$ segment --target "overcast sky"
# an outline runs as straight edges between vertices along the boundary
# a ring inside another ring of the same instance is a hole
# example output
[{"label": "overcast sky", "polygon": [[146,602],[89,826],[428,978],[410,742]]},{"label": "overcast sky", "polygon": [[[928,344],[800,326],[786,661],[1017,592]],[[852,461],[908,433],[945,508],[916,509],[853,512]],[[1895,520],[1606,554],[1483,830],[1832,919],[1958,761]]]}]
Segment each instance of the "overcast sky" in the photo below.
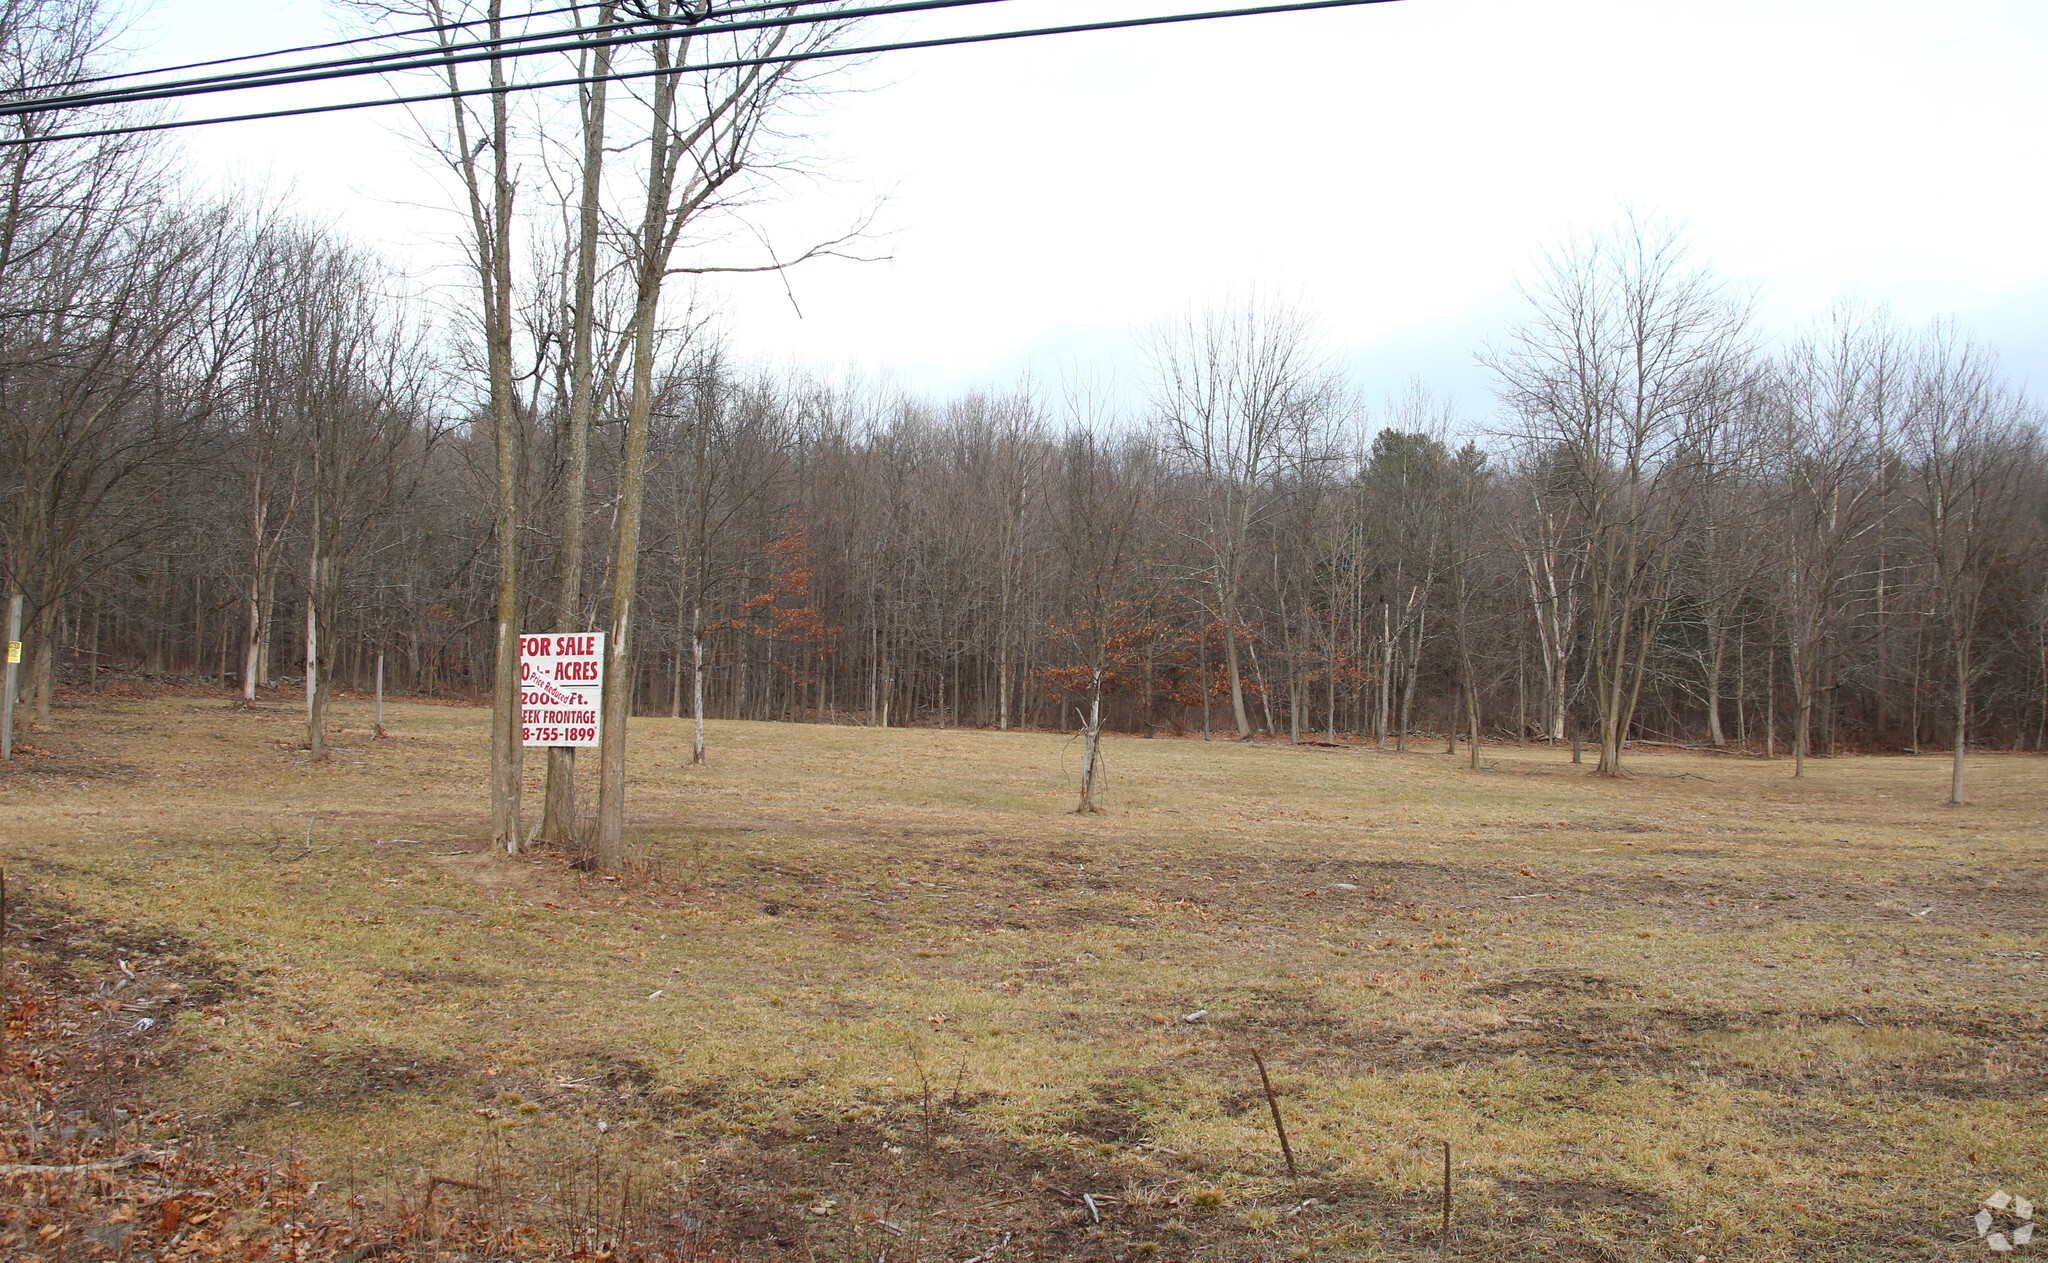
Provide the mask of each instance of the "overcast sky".
[{"label": "overcast sky", "polygon": [[[790,278],[795,303],[774,280],[721,281],[713,293],[732,343],[748,354],[878,374],[930,392],[1057,376],[1067,364],[1129,364],[1130,331],[1179,308],[1256,291],[1297,302],[1315,315],[1330,348],[1377,394],[1416,374],[1478,415],[1492,402],[1471,354],[1515,316],[1514,280],[1562,233],[1614,223],[1629,207],[1683,222],[1701,255],[1756,294],[1767,326],[1788,329],[1849,294],[1888,304],[1911,322],[1952,313],[2000,352],[2012,378],[2048,396],[2048,5],[2036,0],[1727,0],[1709,7],[1629,0],[1403,0],[1356,9],[892,55],[856,69],[807,127],[827,178],[790,186],[788,202],[760,211],[759,229],[785,248],[879,204],[877,263],[818,263]],[[453,228],[397,114],[385,111],[181,132],[195,174],[294,189],[296,201],[416,266],[437,258]],[[323,38],[343,29],[316,0],[166,0],[151,5],[133,40],[140,65],[258,50]],[[1188,0],[1013,0],[888,27],[918,35],[1201,7]]]}]

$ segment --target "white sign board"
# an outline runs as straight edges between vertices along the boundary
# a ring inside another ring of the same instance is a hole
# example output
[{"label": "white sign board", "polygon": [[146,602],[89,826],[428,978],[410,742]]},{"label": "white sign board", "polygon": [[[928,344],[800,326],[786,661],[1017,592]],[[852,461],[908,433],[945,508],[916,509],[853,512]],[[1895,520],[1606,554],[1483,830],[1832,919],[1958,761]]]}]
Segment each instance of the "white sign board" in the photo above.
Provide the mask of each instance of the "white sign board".
[{"label": "white sign board", "polygon": [[598,633],[526,635],[520,637],[521,743],[528,747],[597,747],[599,740],[605,634]]}]

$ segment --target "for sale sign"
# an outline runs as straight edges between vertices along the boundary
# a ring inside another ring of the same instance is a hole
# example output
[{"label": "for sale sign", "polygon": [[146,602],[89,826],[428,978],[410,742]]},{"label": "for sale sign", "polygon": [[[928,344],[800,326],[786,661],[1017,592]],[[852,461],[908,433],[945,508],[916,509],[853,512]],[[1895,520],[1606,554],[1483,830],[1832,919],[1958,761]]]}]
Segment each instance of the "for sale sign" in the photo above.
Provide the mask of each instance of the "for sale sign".
[{"label": "for sale sign", "polygon": [[528,747],[596,747],[599,743],[603,672],[604,633],[526,635],[520,638],[521,722],[522,744]]}]

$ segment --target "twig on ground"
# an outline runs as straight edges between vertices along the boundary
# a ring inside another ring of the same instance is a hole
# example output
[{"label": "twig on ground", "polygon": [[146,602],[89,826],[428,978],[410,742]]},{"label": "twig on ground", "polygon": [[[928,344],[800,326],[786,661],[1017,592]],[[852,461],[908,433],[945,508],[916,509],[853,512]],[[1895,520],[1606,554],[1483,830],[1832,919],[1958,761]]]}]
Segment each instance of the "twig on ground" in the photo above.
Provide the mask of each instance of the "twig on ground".
[{"label": "twig on ground", "polygon": [[1296,1161],[1284,1125],[1276,1094],[1271,1084],[1259,1050],[1253,1048],[1251,1055],[1257,1067],[1289,1173],[1290,1179],[1298,1181],[1299,1177]]},{"label": "twig on ground", "polygon": [[485,1186],[449,1177],[435,1176],[430,1178],[426,1196],[422,1211],[422,1223],[426,1223],[430,1215],[435,1192],[442,1184],[477,1192],[491,1191]]},{"label": "twig on ground", "polygon": [[1448,1140],[1442,1141],[1443,1151],[1442,1216],[1442,1232],[1444,1240],[1448,1240],[1451,1222],[1452,1205],[1451,1164],[1451,1150]]},{"label": "twig on ground", "polygon": [[149,1150],[137,1150],[118,1158],[66,1165],[26,1164],[0,1164],[0,1175],[60,1175],[119,1169],[160,1159],[165,1155]]},{"label": "twig on ground", "polygon": [[[318,816],[309,817],[301,852],[287,857],[279,857],[274,853],[279,847],[273,847],[271,857],[274,861],[282,863],[295,863],[316,853],[316,849],[311,846],[310,837]],[[325,853],[335,849],[339,844],[317,848],[317,853]]]}]

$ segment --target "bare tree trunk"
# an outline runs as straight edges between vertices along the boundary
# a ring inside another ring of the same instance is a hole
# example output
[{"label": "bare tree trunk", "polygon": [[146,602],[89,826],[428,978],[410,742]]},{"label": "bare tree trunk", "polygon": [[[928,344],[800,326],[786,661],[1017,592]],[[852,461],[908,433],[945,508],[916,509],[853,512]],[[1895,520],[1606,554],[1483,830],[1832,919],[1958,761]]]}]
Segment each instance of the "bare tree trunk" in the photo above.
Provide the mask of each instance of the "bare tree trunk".
[{"label": "bare tree trunk", "polygon": [[689,629],[686,625],[686,608],[679,605],[676,628],[677,638],[670,683],[670,718],[681,720],[684,715],[684,685],[686,669],[682,647],[689,637]]},{"label": "bare tree trunk", "polygon": [[1290,744],[1300,745],[1303,725],[1303,685],[1299,664],[1294,654],[1290,651],[1288,663],[1288,710],[1290,722]]},{"label": "bare tree trunk", "polygon": [[1466,697],[1466,709],[1469,722],[1469,738],[1470,768],[1475,771],[1480,769],[1480,727],[1481,723],[1478,692],[1468,673],[1465,693]]},{"label": "bare tree trunk", "polygon": [[[597,864],[601,872],[616,873],[624,869],[623,810],[627,724],[631,707],[631,639],[636,598],[648,424],[652,400],[652,382],[658,277],[645,277],[636,318],[633,378],[616,534],[610,635],[607,642],[606,689],[603,696],[604,720],[600,735],[600,777]],[[649,236],[661,230],[658,221],[647,226]],[[657,117],[666,117],[658,105]]]},{"label": "bare tree trunk", "polygon": [[1709,742],[1715,748],[1722,748],[1727,744],[1721,717],[1721,685],[1724,671],[1727,634],[1724,620],[1715,618],[1710,629],[1711,644],[1709,649],[1706,677],[1706,704]]},{"label": "bare tree trunk", "polygon": [[1767,655],[1765,749],[1765,756],[1768,761],[1776,758],[1775,709],[1776,696],[1775,683],[1775,644],[1769,647]]},{"label": "bare tree trunk", "polygon": [[1480,703],[1471,649],[1470,631],[1466,611],[1465,579],[1461,573],[1453,578],[1459,589],[1456,636],[1460,659],[1461,689],[1464,707],[1469,727],[1470,764],[1473,771],[1480,768]]},{"label": "bare tree trunk", "polygon": [[1518,624],[1517,634],[1516,683],[1516,739],[1519,746],[1527,747],[1528,741],[1526,671],[1526,639],[1527,619]]},{"label": "bare tree trunk", "polygon": [[[493,524],[497,564],[493,663],[491,824],[493,845],[515,855],[525,847],[521,816],[524,750],[520,732],[518,561],[519,432],[512,391],[513,319],[511,236],[514,227],[508,106],[504,60],[493,56],[488,65],[492,88],[489,145],[493,156],[488,210],[475,165],[484,145],[470,146],[461,105],[456,101],[458,155],[469,198],[482,298],[495,472]],[[501,37],[501,0],[489,0],[488,33],[493,41]],[[448,71],[451,93],[457,88],[452,63]]]},{"label": "bare tree trunk", "polygon": [[1967,629],[1956,636],[1954,654],[1956,675],[1954,729],[1950,803],[1958,806],[1966,804],[1964,777],[1969,705],[1970,640]]},{"label": "bare tree trunk", "polygon": [[702,765],[706,762],[704,725],[705,721],[704,676],[701,611],[693,605],[691,635],[692,667],[692,716],[693,722],[692,765]]},{"label": "bare tree trunk", "polygon": [[321,629],[318,614],[321,564],[320,560],[318,510],[316,505],[313,542],[309,550],[307,593],[305,601],[305,686],[308,733],[308,747],[315,759],[325,758],[324,725],[319,703],[320,697],[321,662],[319,650]]},{"label": "bare tree trunk", "polygon": [[30,673],[31,700],[30,713],[31,721],[47,728],[51,722],[51,709],[54,686],[54,647],[59,599],[52,593],[46,600],[37,617],[37,627]]},{"label": "bare tree trunk", "polygon": [[1226,610],[1223,621],[1227,679],[1230,691],[1233,718],[1239,741],[1252,740],[1253,729],[1245,706],[1235,630],[1234,611]]},{"label": "bare tree trunk", "polygon": [[[523,752],[519,705],[518,558],[519,431],[512,390],[513,356],[512,235],[514,228],[508,96],[504,59],[494,53],[487,62],[491,94],[489,132],[472,144],[455,61],[446,66],[456,144],[447,156],[462,178],[467,200],[482,311],[495,470],[493,518],[497,565],[493,652],[490,798],[492,846],[517,855],[526,845],[521,826]],[[502,0],[487,0],[486,23],[490,41],[502,37]],[[493,153],[488,192],[477,165],[486,147]]]},{"label": "bare tree trunk", "polygon": [[1266,732],[1269,737],[1276,737],[1277,733],[1272,714],[1270,703],[1270,690],[1264,678],[1255,643],[1248,642],[1247,647],[1253,666],[1255,678],[1259,688],[1260,701]]},{"label": "bare tree trunk", "polygon": [[[2034,743],[2034,753],[2048,752],[2048,622],[2044,622],[2040,644],[2041,694],[2038,700],[2040,712]],[[97,624],[95,623],[94,641],[97,646]],[[94,613],[97,619],[97,605]]]},{"label": "bare tree trunk", "polygon": [[1099,754],[1100,718],[1102,689],[1101,684],[1102,671],[1099,667],[1092,670],[1090,710],[1088,724],[1084,732],[1084,745],[1082,761],[1080,801],[1076,809],[1077,814],[1095,813],[1099,810],[1094,801],[1093,794]]},{"label": "bare tree trunk", "polygon": [[263,594],[260,605],[260,640],[256,663],[256,682],[259,689],[267,686],[271,683],[269,674],[273,658],[273,644],[275,627],[277,567],[275,563],[266,569]]},{"label": "bare tree trunk", "polygon": [[256,698],[259,655],[261,641],[261,574],[259,570],[251,572],[246,593],[247,617],[247,642],[245,647],[242,691],[245,700],[253,704]]},{"label": "bare tree trunk", "polygon": [[1736,741],[1743,749],[1747,750],[1746,705],[1747,678],[1746,671],[1746,630],[1737,643],[1737,679],[1734,699],[1736,708]]},{"label": "bare tree trunk", "polygon": [[[583,110],[584,149],[581,173],[575,288],[572,301],[571,394],[568,413],[567,464],[563,497],[563,538],[557,582],[555,631],[570,634],[583,629],[581,582],[589,428],[595,399],[594,300],[606,105],[606,77],[611,65],[611,47],[602,44],[594,50],[594,76]],[[576,820],[575,747],[549,748],[540,837],[559,846],[573,838]],[[610,25],[614,6],[607,2],[599,7],[595,21],[599,29]]]},{"label": "bare tree trunk", "polygon": [[1796,632],[1788,641],[1789,666],[1792,674],[1794,721],[1793,753],[1795,778],[1803,777],[1805,761],[1809,751],[1813,694],[1812,665],[1807,653],[1802,655]]},{"label": "bare tree trunk", "polygon": [[1337,621],[1335,603],[1333,599],[1329,635],[1327,660],[1326,719],[1326,742],[1335,746],[1338,719]]},{"label": "bare tree trunk", "polygon": [[1400,711],[1400,731],[1397,737],[1397,750],[1405,750],[1406,737],[1411,728],[1413,699],[1419,678],[1419,659],[1427,610],[1418,615],[1415,632],[1404,658],[1403,668],[1406,673]]},{"label": "bare tree trunk", "polygon": [[1140,730],[1145,738],[1150,739],[1154,737],[1156,729],[1154,718],[1154,685],[1156,641],[1148,642],[1144,658],[1144,670],[1141,697]]},{"label": "bare tree trunk", "polygon": [[[627,728],[631,698],[631,640],[636,599],[649,421],[652,407],[656,322],[661,291],[674,238],[671,223],[676,163],[682,152],[673,131],[675,75],[662,73],[654,80],[646,200],[639,232],[632,374],[614,546],[611,636],[607,645],[605,719],[600,736],[600,780],[597,859],[599,870],[616,874],[624,868],[623,815]],[[671,50],[665,41],[654,48],[657,68],[668,70]]]},{"label": "bare tree trunk", "polygon": [[1794,709],[1795,728],[1793,742],[1794,778],[1803,777],[1807,758],[1811,750],[1813,697],[1812,689],[1802,690],[1795,688]]},{"label": "bare tree trunk", "polygon": [[1382,753],[1386,750],[1393,670],[1393,641],[1390,606],[1382,601],[1381,606],[1383,620],[1382,635],[1380,639],[1380,660],[1374,721],[1376,749]]},{"label": "bare tree trunk", "polygon": [[999,731],[1007,731],[1010,725],[1010,663],[1007,645],[999,650],[998,717],[997,727]]}]

